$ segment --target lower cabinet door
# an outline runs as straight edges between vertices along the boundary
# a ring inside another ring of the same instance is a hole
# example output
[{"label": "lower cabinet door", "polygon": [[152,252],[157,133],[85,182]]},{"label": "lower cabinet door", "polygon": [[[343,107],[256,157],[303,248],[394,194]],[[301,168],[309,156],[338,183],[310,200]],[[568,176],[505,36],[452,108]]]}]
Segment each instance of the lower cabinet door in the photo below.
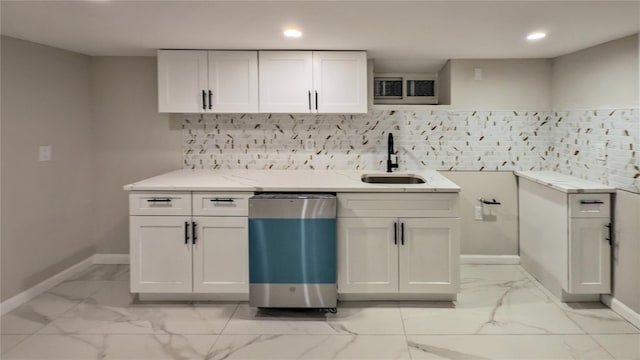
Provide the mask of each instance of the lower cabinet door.
[{"label": "lower cabinet door", "polygon": [[611,247],[608,240],[609,230],[607,226],[610,222],[609,218],[571,218],[569,224],[569,287],[568,292],[572,294],[593,294],[602,293],[606,294],[611,292]]},{"label": "lower cabinet door", "polygon": [[190,240],[190,231],[191,217],[175,216],[130,216],[130,267],[131,277],[130,286],[131,292],[140,293],[183,293],[192,291],[192,246]]},{"label": "lower cabinet door", "polygon": [[340,218],[337,223],[338,261],[338,293],[398,293],[398,247],[395,243],[394,224],[397,224],[397,218]]},{"label": "lower cabinet door", "polygon": [[400,230],[399,291],[407,293],[457,293],[459,289],[459,266],[460,240],[459,219],[447,218],[399,218]]},{"label": "lower cabinet door", "polygon": [[248,222],[247,217],[194,217],[196,239],[193,248],[193,291],[197,293],[248,293]]}]

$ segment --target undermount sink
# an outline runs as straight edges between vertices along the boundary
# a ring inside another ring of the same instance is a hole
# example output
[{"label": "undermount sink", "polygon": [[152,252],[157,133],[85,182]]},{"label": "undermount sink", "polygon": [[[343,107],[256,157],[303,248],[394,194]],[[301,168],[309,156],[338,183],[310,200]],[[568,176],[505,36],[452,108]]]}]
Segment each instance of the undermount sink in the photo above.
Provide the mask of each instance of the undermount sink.
[{"label": "undermount sink", "polygon": [[379,184],[421,184],[426,182],[423,178],[417,175],[411,174],[366,174],[361,177],[361,181],[366,183]]}]

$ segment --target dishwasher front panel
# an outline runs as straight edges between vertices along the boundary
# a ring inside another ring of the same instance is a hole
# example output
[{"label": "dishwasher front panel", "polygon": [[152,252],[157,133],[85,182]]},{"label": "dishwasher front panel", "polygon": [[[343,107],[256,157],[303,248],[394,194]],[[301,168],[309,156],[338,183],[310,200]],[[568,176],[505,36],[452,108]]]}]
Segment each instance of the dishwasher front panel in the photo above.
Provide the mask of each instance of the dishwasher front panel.
[{"label": "dishwasher front panel", "polygon": [[306,307],[335,308],[337,304],[336,273],[336,239],[335,196],[326,196],[311,198],[312,195],[283,195],[256,196],[250,200],[249,221],[249,247],[250,305],[256,307]]}]

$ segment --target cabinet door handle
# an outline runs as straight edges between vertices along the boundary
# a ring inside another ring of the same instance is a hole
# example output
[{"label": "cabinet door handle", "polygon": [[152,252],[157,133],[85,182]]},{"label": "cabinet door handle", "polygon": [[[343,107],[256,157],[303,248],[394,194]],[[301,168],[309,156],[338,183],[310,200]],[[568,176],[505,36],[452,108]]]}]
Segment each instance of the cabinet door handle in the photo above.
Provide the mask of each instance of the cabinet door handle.
[{"label": "cabinet door handle", "polygon": [[401,245],[405,246],[404,245],[404,223],[401,223]]},{"label": "cabinet door handle", "polygon": [[192,234],[193,242],[192,240],[193,245],[195,245],[198,238],[197,239],[197,234],[196,230],[197,224],[196,222],[192,222]]},{"label": "cabinet door handle", "polygon": [[205,90],[202,90],[202,105],[203,103],[202,108],[204,110],[206,110],[206,94]]},{"label": "cabinet door handle", "polygon": [[189,240],[189,222],[185,221],[185,235],[184,233],[185,240],[185,244],[187,244],[188,246]]},{"label": "cabinet door handle", "polygon": [[600,200],[581,200],[580,203],[583,204],[604,204],[604,202]]},{"label": "cabinet door handle", "polygon": [[394,244],[396,245],[398,244],[397,231],[397,222],[394,222]]},{"label": "cabinet door handle", "polygon": [[612,228],[612,224],[610,223],[608,224],[606,224],[605,227],[608,228],[608,237],[606,239],[611,247],[612,245],[612,234],[613,236]]},{"label": "cabinet door handle", "polygon": [[308,94],[308,106],[310,112],[312,108],[311,105],[311,92],[309,89]]},{"label": "cabinet door handle", "polygon": [[212,99],[213,93],[210,89],[208,92],[209,98],[209,103],[208,108],[211,109],[212,109],[212,105],[213,101]]},{"label": "cabinet door handle", "polygon": [[232,198],[214,198],[209,200],[211,201],[209,202],[233,202],[236,200]]},{"label": "cabinet door handle", "polygon": [[170,198],[150,198],[152,199],[147,199],[147,202],[153,202],[151,203],[160,202],[170,202],[173,200]]},{"label": "cabinet door handle", "polygon": [[315,91],[315,110],[318,111],[318,93],[319,92]]}]

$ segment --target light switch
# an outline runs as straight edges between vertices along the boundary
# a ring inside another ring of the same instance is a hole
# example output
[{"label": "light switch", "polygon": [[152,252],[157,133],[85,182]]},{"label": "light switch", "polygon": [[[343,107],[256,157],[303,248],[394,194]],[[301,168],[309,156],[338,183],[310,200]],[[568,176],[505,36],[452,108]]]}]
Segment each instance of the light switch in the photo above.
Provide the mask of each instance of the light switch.
[{"label": "light switch", "polygon": [[482,80],[482,69],[480,68],[475,68],[474,71],[474,80],[478,81]]},{"label": "light switch", "polygon": [[39,149],[39,161],[43,162],[44,161],[50,161],[52,158],[52,150],[51,146],[40,146]]}]

